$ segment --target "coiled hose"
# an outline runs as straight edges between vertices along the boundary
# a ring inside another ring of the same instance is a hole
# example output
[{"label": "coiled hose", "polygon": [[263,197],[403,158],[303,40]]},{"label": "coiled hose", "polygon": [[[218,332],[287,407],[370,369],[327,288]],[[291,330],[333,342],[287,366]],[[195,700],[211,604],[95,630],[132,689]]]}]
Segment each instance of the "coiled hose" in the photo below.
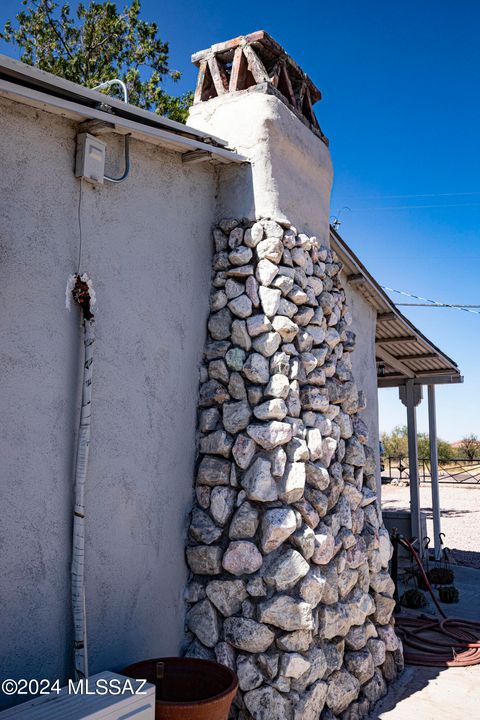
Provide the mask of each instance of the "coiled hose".
[{"label": "coiled hose", "polygon": [[417,564],[425,584],[442,619],[432,618],[424,615],[416,616],[397,616],[396,621],[396,629],[404,644],[404,658],[406,663],[419,666],[450,667],[465,667],[480,664],[480,623],[457,618],[447,618],[434,593],[419,556],[412,544],[403,537],[397,536],[396,540],[411,553]]}]

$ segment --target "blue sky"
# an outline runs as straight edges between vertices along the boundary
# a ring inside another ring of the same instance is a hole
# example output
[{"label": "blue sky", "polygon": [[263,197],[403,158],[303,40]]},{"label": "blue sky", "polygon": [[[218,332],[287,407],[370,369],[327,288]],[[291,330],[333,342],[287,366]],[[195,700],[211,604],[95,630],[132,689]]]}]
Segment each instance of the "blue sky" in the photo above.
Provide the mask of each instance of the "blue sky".
[{"label": "blue sky", "polygon": [[[196,72],[190,62],[191,53],[219,41],[264,28],[280,42],[322,90],[323,99],[316,107],[317,117],[330,142],[335,171],[332,214],[343,207],[341,234],[381,284],[445,302],[480,304],[480,55],[478,49],[480,5],[476,0],[404,0],[400,3],[365,0],[329,0],[264,3],[221,3],[211,0],[188,0],[176,3],[142,0],[144,17],[158,21],[161,36],[170,42],[171,66],[184,74],[176,88],[181,92],[194,87]],[[444,309],[403,308],[405,313],[419,328],[457,362],[466,378],[463,386],[439,386],[437,391],[439,435],[452,441],[472,432],[480,434],[479,389],[480,315]],[[406,421],[395,390],[380,392],[382,430]],[[3,0],[0,6],[0,23],[14,15],[21,1]],[[427,430],[425,400],[419,410],[419,430]],[[0,44],[0,51],[14,56],[14,48]]]}]

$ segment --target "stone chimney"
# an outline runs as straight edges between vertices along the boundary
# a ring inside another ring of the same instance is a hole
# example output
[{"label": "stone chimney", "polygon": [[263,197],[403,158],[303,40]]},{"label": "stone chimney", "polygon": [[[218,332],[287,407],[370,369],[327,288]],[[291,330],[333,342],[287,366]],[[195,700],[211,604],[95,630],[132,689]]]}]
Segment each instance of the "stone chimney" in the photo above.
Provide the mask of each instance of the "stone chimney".
[{"label": "stone chimney", "polygon": [[254,33],[215,45],[192,56],[192,61],[199,69],[194,105],[191,109],[188,124],[222,138],[251,161],[242,169],[227,167],[221,169],[219,193],[219,216],[243,217],[252,220],[268,218],[284,223],[297,224],[318,237],[324,243],[328,243],[329,200],[333,174],[327,139],[322,132],[312,107],[321,97],[320,91],[283,48],[263,30]]}]

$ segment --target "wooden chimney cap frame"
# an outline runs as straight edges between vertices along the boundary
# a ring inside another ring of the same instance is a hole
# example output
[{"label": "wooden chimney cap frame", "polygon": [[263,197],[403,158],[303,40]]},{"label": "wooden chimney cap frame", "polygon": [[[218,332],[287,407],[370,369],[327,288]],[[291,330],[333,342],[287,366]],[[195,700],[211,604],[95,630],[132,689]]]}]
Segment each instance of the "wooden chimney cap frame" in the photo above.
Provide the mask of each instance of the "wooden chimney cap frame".
[{"label": "wooden chimney cap frame", "polygon": [[321,97],[320,91],[297,64],[273,38],[264,31],[257,32],[214,45],[209,49],[200,51],[192,55],[192,61],[199,69],[197,84],[194,99],[196,104],[225,94],[260,86],[268,92],[272,92],[283,100],[304,123],[328,145],[328,141],[321,130],[312,107]]}]

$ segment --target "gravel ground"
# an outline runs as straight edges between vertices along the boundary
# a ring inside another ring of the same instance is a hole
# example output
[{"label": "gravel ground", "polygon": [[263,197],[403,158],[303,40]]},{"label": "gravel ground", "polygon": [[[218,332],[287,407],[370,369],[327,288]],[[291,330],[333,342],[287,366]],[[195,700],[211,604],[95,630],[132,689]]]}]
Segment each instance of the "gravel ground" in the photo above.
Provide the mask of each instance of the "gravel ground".
[{"label": "gravel ground", "polygon": [[[444,541],[446,546],[452,550],[451,557],[454,562],[472,567],[480,568],[480,486],[464,486],[441,484],[440,489],[441,519],[441,528],[445,535]],[[409,487],[399,487],[388,484],[382,486],[382,508],[392,510],[409,509]],[[433,538],[431,491],[429,484],[420,486],[421,510],[427,514],[427,533]]]}]

